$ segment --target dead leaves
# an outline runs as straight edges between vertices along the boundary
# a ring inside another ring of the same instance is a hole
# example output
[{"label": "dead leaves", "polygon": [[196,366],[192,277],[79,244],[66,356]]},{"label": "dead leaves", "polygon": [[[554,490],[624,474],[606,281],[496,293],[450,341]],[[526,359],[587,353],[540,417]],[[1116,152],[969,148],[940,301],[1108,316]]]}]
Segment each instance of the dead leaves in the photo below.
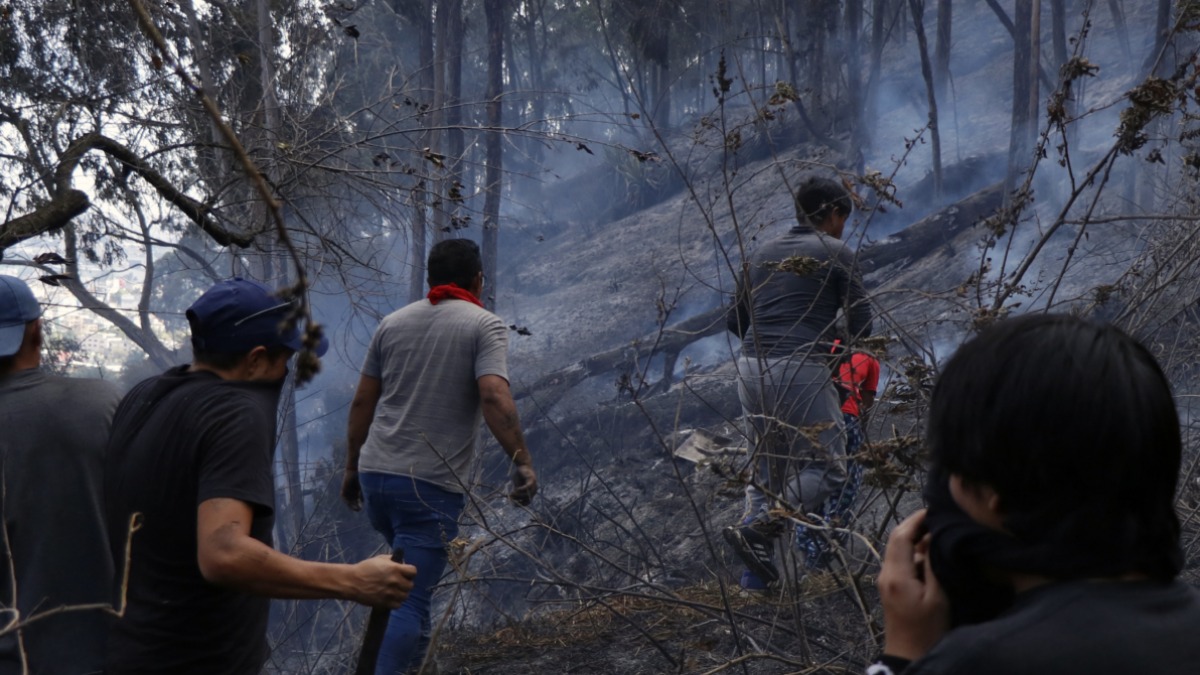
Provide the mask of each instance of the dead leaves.
[{"label": "dead leaves", "polygon": [[1120,112],[1120,125],[1117,132],[1117,149],[1122,154],[1128,155],[1141,148],[1147,143],[1148,139],[1145,128],[1152,120],[1161,115],[1170,114],[1179,95],[1178,88],[1174,82],[1151,76],[1146,79],[1142,84],[1130,91],[1128,95],[1131,105]]},{"label": "dead leaves", "polygon": [[791,256],[777,262],[768,262],[763,265],[766,269],[785,272],[804,277],[812,276],[828,268],[830,263],[828,260],[821,260],[808,256]]},{"label": "dead leaves", "polygon": [[53,274],[51,275],[45,275],[38,277],[38,280],[48,285],[57,287],[61,286],[61,282],[70,280],[74,277],[62,274]]}]

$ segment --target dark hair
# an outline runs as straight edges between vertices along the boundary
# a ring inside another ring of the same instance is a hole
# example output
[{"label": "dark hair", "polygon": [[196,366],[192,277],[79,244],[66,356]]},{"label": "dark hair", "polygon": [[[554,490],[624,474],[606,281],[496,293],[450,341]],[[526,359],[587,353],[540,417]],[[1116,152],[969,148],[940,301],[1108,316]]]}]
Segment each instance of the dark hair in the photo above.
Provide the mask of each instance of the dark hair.
[{"label": "dark hair", "polygon": [[1166,377],[1148,349],[1118,329],[1069,316],[1037,314],[1001,321],[961,347],[946,365],[934,391],[930,411],[928,437],[936,474],[957,474],[969,483],[990,485],[998,494],[1005,527],[1023,545],[1064,552],[1112,575],[1136,571],[1161,579],[1173,579],[1181,568],[1180,527],[1173,503],[1182,452],[1179,419]]},{"label": "dark hair", "polygon": [[482,263],[479,246],[473,241],[468,239],[447,239],[434,245],[430,251],[427,263],[428,282],[431,287],[452,283],[464,289],[468,288],[482,269]]},{"label": "dark hair", "polygon": [[853,212],[853,203],[850,193],[842,183],[825,177],[811,176],[802,182],[795,196],[796,216],[801,223],[807,222],[817,225],[821,224],[833,213],[848,216]]}]

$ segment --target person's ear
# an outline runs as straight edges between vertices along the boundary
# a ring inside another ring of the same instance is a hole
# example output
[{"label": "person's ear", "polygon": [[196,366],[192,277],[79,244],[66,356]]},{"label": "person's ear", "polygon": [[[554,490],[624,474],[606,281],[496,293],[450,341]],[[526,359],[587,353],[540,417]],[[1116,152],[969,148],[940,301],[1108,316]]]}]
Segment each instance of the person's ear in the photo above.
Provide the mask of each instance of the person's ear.
[{"label": "person's ear", "polygon": [[997,530],[1003,530],[1004,514],[1001,496],[990,484],[966,480],[960,474],[951,474],[949,481],[951,496],[959,507],[973,520],[978,523]]},{"label": "person's ear", "polygon": [[44,345],[44,335],[42,321],[40,318],[31,322],[30,332],[27,336],[27,339],[31,340],[33,350],[40,351]]},{"label": "person's ear", "polygon": [[984,491],[984,497],[986,501],[986,507],[998,520],[1003,520],[1004,511],[1003,510],[1000,495],[989,485],[982,485],[981,487]]},{"label": "person's ear", "polygon": [[256,346],[248,353],[243,361],[245,369],[245,374],[248,379],[254,379],[266,373],[270,366],[270,360],[265,346]]}]

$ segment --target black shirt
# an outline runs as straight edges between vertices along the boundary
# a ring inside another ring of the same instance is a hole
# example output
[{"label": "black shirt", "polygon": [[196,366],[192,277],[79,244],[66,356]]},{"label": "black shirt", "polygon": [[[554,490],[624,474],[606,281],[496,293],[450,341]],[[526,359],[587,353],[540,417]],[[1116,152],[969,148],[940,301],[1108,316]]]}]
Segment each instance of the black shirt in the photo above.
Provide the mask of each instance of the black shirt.
[{"label": "black shirt", "polygon": [[1064,673],[1086,673],[1090,675],[1121,675],[1133,673],[1154,673],[1158,675],[1189,675],[1200,671],[1200,643],[1195,636],[1200,623],[1200,593],[1178,581],[1167,583],[1144,581],[1111,582],[1075,581],[1049,584],[1018,595],[1014,607],[994,620],[953,629],[924,657],[904,671],[905,675],[923,675],[969,673],[973,675],[1058,675]]},{"label": "black shirt", "polygon": [[197,560],[197,507],[212,498],[234,498],[250,504],[254,512],[250,535],[270,546],[274,503],[272,464],[279,385],[228,381],[206,372],[189,373],[184,365],[138,384],[122,401],[115,416],[106,459],[105,483],[107,520],[118,571],[124,568],[124,546],[131,513],[142,513],[142,527],[132,537],[126,614],[115,626],[108,645],[107,673],[258,674],[268,654],[266,639],[269,599],[211,585],[202,577]]}]

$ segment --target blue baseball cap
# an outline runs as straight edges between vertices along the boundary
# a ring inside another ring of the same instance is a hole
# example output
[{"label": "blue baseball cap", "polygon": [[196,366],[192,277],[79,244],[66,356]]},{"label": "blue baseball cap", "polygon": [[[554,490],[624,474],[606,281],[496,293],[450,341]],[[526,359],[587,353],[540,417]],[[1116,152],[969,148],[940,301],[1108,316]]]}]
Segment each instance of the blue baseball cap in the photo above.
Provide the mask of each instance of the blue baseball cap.
[{"label": "blue baseball cap", "polygon": [[0,275],[0,357],[12,356],[20,350],[23,341],[26,324],[41,317],[40,305],[25,282],[15,277]]},{"label": "blue baseball cap", "polygon": [[[193,343],[204,352],[232,354],[245,353],[258,346],[271,347],[282,346],[299,352],[303,347],[302,336],[298,326],[287,327],[284,323],[294,306],[294,301],[280,298],[272,289],[256,281],[237,277],[216,283],[195,301],[186,313],[192,328]],[[328,348],[328,340],[323,337],[316,349],[317,356],[324,355]]]}]

